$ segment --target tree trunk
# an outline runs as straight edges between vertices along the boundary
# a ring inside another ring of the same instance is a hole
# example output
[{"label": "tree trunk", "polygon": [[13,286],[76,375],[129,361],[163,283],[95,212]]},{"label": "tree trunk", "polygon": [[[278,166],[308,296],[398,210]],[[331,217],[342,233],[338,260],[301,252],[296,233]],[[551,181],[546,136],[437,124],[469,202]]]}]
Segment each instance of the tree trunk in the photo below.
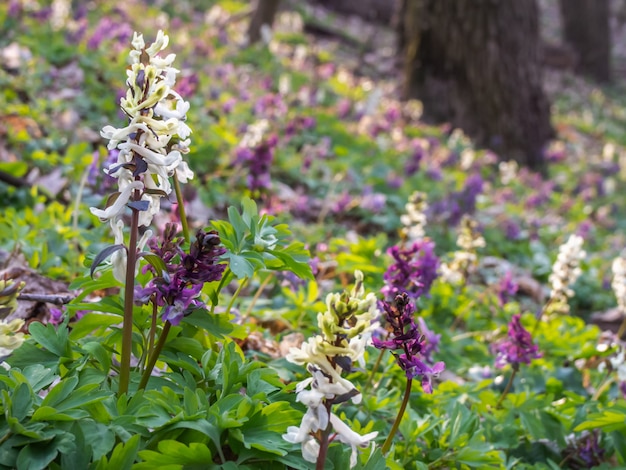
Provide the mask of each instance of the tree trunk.
[{"label": "tree trunk", "polygon": [[404,7],[405,98],[417,98],[423,101],[425,119],[437,122],[447,121],[462,129],[480,145],[492,149],[504,160],[515,159],[518,163],[540,171],[545,171],[543,147],[554,134],[550,123],[549,104],[542,89],[539,50],[538,8],[534,0],[405,0]]},{"label": "tree trunk", "polygon": [[257,0],[257,4],[250,22],[248,30],[248,43],[251,44],[255,43],[261,39],[261,30],[263,25],[272,26],[279,4],[280,0]]},{"label": "tree trunk", "polygon": [[609,0],[560,0],[560,8],[563,21],[563,32],[564,40],[576,51],[578,58],[576,71],[599,82],[609,82],[611,78],[610,54],[611,50],[609,16]]}]

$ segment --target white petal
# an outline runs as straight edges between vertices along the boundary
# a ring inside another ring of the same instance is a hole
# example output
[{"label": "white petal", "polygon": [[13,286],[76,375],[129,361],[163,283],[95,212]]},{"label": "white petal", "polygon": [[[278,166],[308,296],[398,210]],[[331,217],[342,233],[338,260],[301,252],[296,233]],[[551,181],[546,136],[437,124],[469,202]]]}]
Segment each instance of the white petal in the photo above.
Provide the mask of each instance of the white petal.
[{"label": "white petal", "polygon": [[131,142],[127,142],[119,147],[135,151],[140,155],[149,163],[162,166],[170,166],[181,161],[182,157],[179,151],[171,151],[169,154],[165,155],[155,152],[150,149],[143,147]]},{"label": "white petal", "polygon": [[319,456],[320,447],[318,442],[312,437],[311,438],[302,443],[302,454],[304,459],[309,462],[316,463]]},{"label": "white petal", "polygon": [[139,190],[143,188],[143,184],[139,181],[134,181],[122,190],[119,196],[113,204],[104,210],[93,207],[90,208],[91,213],[103,220],[111,219],[120,215],[125,206],[129,200],[132,192],[136,189]]}]

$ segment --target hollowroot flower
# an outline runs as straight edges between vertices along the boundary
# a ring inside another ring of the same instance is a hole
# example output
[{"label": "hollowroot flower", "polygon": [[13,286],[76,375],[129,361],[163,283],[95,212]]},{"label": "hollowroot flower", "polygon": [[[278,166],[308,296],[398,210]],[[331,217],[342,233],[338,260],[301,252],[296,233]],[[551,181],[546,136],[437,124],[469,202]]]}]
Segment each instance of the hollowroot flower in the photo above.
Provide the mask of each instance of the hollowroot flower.
[{"label": "hollowroot flower", "polygon": [[582,272],[579,266],[581,260],[585,257],[586,253],[582,249],[584,239],[580,236],[575,234],[570,236],[567,242],[560,246],[557,258],[553,266],[549,279],[551,290],[549,302],[553,311],[566,314],[569,313],[569,308],[568,299],[574,295],[574,291],[569,287],[575,282]]},{"label": "hollowroot flower", "polygon": [[410,242],[421,240],[425,235],[424,228],[427,222],[426,211],[428,210],[427,195],[422,192],[416,191],[409,197],[409,201],[405,206],[406,214],[403,214],[400,219],[403,226],[401,233]]},{"label": "hollowroot flower", "polygon": [[408,295],[404,293],[395,297],[394,303],[382,302],[383,308],[388,330],[390,330],[390,337],[385,340],[373,339],[373,345],[377,348],[390,350],[395,357],[398,364],[404,371],[408,379],[421,379],[422,387],[425,393],[432,393],[432,383],[433,377],[437,377],[445,368],[445,364],[441,361],[430,367],[425,363],[431,360],[429,356],[433,350],[427,351],[425,338],[420,332],[414,320],[413,315],[415,308]]},{"label": "hollowroot flower", "polygon": [[612,264],[613,279],[611,285],[618,304],[618,308],[622,315],[626,314],[626,258],[622,257],[616,257]]},{"label": "hollowroot flower", "polygon": [[[118,191],[110,196],[105,209],[91,208],[91,212],[104,221],[109,221],[117,239],[121,233],[119,223],[127,206],[139,212],[138,225],[149,226],[155,214],[159,213],[161,198],[168,196],[173,191],[169,178],[174,177],[184,183],[195,176],[181,156],[189,152],[189,138],[191,131],[185,122],[189,105],[173,88],[179,71],[171,66],[176,56],[172,54],[163,57],[159,54],[167,47],[170,38],[159,30],[155,42],[147,47],[141,34],[134,33],[127,72],[127,92],[120,102],[121,109],[128,117],[128,124],[124,127],[105,126],[100,134],[109,141],[108,150],[118,150],[117,161],[103,171],[118,181]],[[124,256],[120,250],[115,260],[119,269],[114,269],[114,275],[120,282],[124,282],[122,271]]]},{"label": "hollowroot flower", "polygon": [[542,355],[538,350],[538,346],[534,344],[530,333],[520,324],[521,314],[515,314],[508,326],[508,335],[507,339],[496,344],[492,348],[496,354],[495,367],[502,368],[508,364],[512,365],[514,369],[518,368],[520,363],[530,364],[533,359],[542,357]]},{"label": "hollowroot flower", "polygon": [[25,286],[25,282],[17,282],[12,279],[0,279],[0,319],[4,319],[17,308],[17,298],[20,292]]},{"label": "hollowroot flower", "polygon": [[275,135],[265,136],[269,128],[268,121],[264,119],[250,126],[245,134],[237,151],[235,163],[246,167],[248,171],[247,183],[250,191],[260,191],[270,189],[271,183],[270,171],[274,158],[275,149],[278,143],[278,139]]},{"label": "hollowroot flower", "polygon": [[426,239],[413,242],[409,247],[392,246],[387,253],[393,258],[394,262],[384,274],[385,285],[380,291],[388,298],[394,298],[397,294],[405,293],[413,299],[417,299],[428,292],[437,275],[439,260],[434,251],[434,242]]},{"label": "hollowroot flower", "polygon": [[183,317],[195,309],[205,306],[198,298],[204,283],[221,280],[226,264],[218,264],[219,258],[227,250],[220,246],[220,240],[216,231],[197,231],[196,239],[190,246],[189,253],[185,253],[181,248],[184,238],[176,238],[176,226],[169,223],[164,232],[163,238],[160,244],[153,238],[148,243],[152,252],[162,259],[166,267],[165,271],[159,272],[151,265],[146,266],[155,276],[144,288],[138,287],[135,291],[135,298],[138,302],[145,303],[152,298],[154,303],[161,307],[165,307],[163,311],[163,320],[168,321],[173,325],[178,325]]},{"label": "hollowroot flower", "polygon": [[20,347],[24,341],[24,334],[20,332],[20,331],[24,325],[24,320],[20,319],[15,319],[9,322],[5,320],[0,320],[0,358],[4,358],[10,354],[14,350]]},{"label": "hollowroot flower", "polygon": [[365,294],[363,286],[363,274],[358,270],[355,274],[356,282],[352,291],[339,294],[328,294],[326,301],[327,311],[318,314],[318,325],[323,334],[311,338],[299,348],[291,348],[286,360],[297,364],[306,365],[311,377],[296,385],[297,400],[306,406],[307,410],[299,427],[293,426],[289,427],[283,437],[288,442],[301,444],[303,459],[312,462],[317,462],[322,446],[326,447],[333,440],[352,446],[350,468],[355,467],[357,460],[357,448],[364,448],[377,436],[377,432],[360,435],[354,431],[332,412],[332,406],[350,400],[356,404],[361,403],[361,394],[350,381],[342,377],[340,373],[351,371],[353,362],[365,363],[363,356],[366,345],[370,343],[372,331],[379,325],[372,322],[378,313],[376,299],[373,293]]},{"label": "hollowroot flower", "polygon": [[452,284],[460,284],[465,281],[470,274],[475,270],[477,263],[477,258],[476,249],[485,247],[485,240],[478,231],[478,226],[477,222],[465,214],[461,221],[461,225],[457,241],[457,246],[461,249],[453,253],[453,258],[450,263],[442,263],[441,268],[441,275],[443,280]]}]

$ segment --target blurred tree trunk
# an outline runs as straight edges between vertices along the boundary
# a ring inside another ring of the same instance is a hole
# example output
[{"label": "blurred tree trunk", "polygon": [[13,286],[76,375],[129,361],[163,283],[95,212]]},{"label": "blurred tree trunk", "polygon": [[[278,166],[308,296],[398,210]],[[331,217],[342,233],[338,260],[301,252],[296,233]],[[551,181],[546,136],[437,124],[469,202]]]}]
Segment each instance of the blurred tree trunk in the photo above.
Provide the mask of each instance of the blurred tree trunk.
[{"label": "blurred tree trunk", "polygon": [[437,122],[449,122],[462,129],[480,145],[493,149],[503,160],[515,159],[518,163],[545,172],[543,147],[554,134],[550,123],[549,104],[542,89],[538,29],[538,10],[535,0],[404,0],[401,13],[403,35],[399,40],[405,60],[405,98],[417,98],[423,101],[425,119]]},{"label": "blurred tree trunk", "polygon": [[560,8],[563,21],[563,32],[564,40],[576,51],[578,58],[576,70],[582,74],[600,82],[609,82],[611,78],[611,61],[610,56],[611,50],[609,16],[609,0],[560,0]]},{"label": "blurred tree trunk", "polygon": [[261,39],[261,30],[263,25],[272,26],[279,4],[280,0],[258,0],[249,25],[248,32],[249,44],[255,43]]}]

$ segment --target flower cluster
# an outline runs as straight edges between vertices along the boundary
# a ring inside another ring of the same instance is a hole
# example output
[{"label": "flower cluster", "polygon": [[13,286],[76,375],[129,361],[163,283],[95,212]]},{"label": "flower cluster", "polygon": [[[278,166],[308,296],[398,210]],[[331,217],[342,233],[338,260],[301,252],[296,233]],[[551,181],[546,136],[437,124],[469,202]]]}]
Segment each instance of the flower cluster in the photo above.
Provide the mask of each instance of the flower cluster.
[{"label": "flower cluster", "polygon": [[512,271],[508,270],[500,280],[496,287],[497,291],[497,295],[499,302],[500,306],[504,306],[509,300],[511,298],[518,292],[519,286],[515,281],[513,277]]},{"label": "flower cluster", "polygon": [[500,178],[502,185],[507,185],[513,181],[514,181],[517,176],[518,168],[518,163],[513,160],[507,162],[503,161],[499,163],[498,167],[500,175]]},{"label": "flower cluster", "polygon": [[245,165],[248,171],[248,176],[247,178],[248,188],[252,191],[268,190],[271,185],[270,170],[278,140],[275,134],[265,138],[269,125],[267,120],[262,120],[249,127],[241,143],[236,152],[235,164],[240,165]]},{"label": "flower cluster", "polygon": [[[414,320],[413,315],[415,308],[407,294],[403,294],[396,296],[394,303],[382,302],[387,326],[391,333],[391,337],[386,340],[373,339],[374,346],[380,349],[389,349],[395,356],[398,364],[405,372],[408,379],[420,378],[424,392],[432,394],[432,378],[437,376],[446,368],[443,362],[436,363],[433,367],[428,366],[422,359],[426,360],[425,351],[425,338],[420,332]],[[427,353],[431,354],[432,350]],[[402,351],[397,353],[394,351]]]},{"label": "flower cluster", "polygon": [[[181,156],[189,151],[189,136],[191,131],[185,122],[189,106],[173,88],[178,71],[171,66],[176,56],[172,53],[162,58],[159,53],[167,47],[169,38],[160,30],[154,43],[146,47],[142,35],[134,33],[130,55],[130,65],[127,71],[127,92],[120,102],[121,109],[129,118],[128,126],[121,128],[105,126],[100,135],[109,140],[108,150],[118,149],[117,163],[106,168],[104,172],[118,180],[118,192],[109,198],[106,209],[91,208],[91,212],[104,221],[108,220],[115,235],[117,245],[123,242],[123,213],[126,205],[139,212],[139,226],[148,226],[159,211],[161,198],[169,195],[173,191],[169,178],[173,176],[183,183],[192,178],[193,174]],[[126,250],[120,250],[113,255],[114,275],[122,282],[124,278],[119,276],[126,271]]]},{"label": "flower cluster", "polygon": [[[372,322],[378,313],[376,299],[373,293],[365,295],[363,284],[363,274],[357,270],[355,285],[351,291],[340,294],[329,294],[326,299],[326,311],[318,314],[318,325],[322,334],[311,338],[299,348],[291,348],[286,360],[306,367],[312,376],[297,385],[297,400],[307,406],[307,411],[299,427],[291,426],[283,436],[286,441],[301,444],[304,459],[315,463],[319,457],[321,445],[328,445],[329,441],[337,441],[350,445],[352,449],[350,466],[356,465],[357,447],[366,447],[378,432],[360,435],[353,431],[332,412],[332,405],[350,400],[354,403],[360,403],[362,396],[351,382],[340,375],[344,371],[350,371],[354,362],[359,362],[364,366],[363,354],[377,324]],[[329,440],[330,424],[334,434]]]},{"label": "flower cluster", "polygon": [[385,297],[392,299],[398,294],[405,293],[412,299],[416,299],[428,292],[437,275],[439,260],[434,251],[434,242],[427,239],[413,242],[409,247],[393,246],[388,250],[388,254],[393,258],[394,262],[384,274],[385,285],[381,290]]},{"label": "flower cluster", "polygon": [[569,313],[569,309],[568,298],[572,297],[574,293],[570,287],[576,280],[582,272],[579,266],[581,260],[585,257],[586,253],[582,250],[583,238],[577,235],[571,235],[566,243],[560,246],[558,255],[552,269],[549,279],[551,287],[550,299],[549,301],[553,310],[560,313]]},{"label": "flower cluster", "polygon": [[425,236],[424,228],[427,221],[426,212],[428,208],[427,200],[427,194],[417,191],[410,195],[407,205],[405,205],[406,213],[401,216],[401,222],[404,226],[401,233],[410,242],[421,240]]},{"label": "flower cluster", "polygon": [[618,257],[613,260],[612,267],[613,279],[611,285],[612,288],[617,301],[619,310],[622,315],[626,314],[626,258],[622,257]]},{"label": "flower cluster", "polygon": [[506,364],[511,364],[516,370],[521,363],[529,364],[534,359],[542,357],[542,354],[538,351],[538,347],[533,342],[531,334],[522,326],[520,321],[521,315],[518,314],[513,316],[512,320],[508,326],[508,332],[507,339],[495,344],[493,348],[496,355],[495,366],[502,369]]},{"label": "flower cluster", "polygon": [[569,467],[575,469],[586,469],[598,466],[605,462],[605,448],[601,445],[600,440],[601,432],[596,429],[591,432],[585,431],[577,438],[573,435],[566,437],[568,445],[564,451]]},{"label": "flower cluster", "polygon": [[17,306],[17,298],[20,292],[25,286],[25,282],[17,282],[12,279],[0,279],[0,319],[6,318]]},{"label": "flower cluster", "polygon": [[24,334],[20,332],[24,324],[24,320],[20,319],[14,319],[10,321],[6,321],[6,317],[14,311],[17,306],[17,298],[20,292],[25,286],[25,282],[17,282],[12,279],[0,279],[0,360],[6,357],[14,350],[21,346],[24,340]]},{"label": "flower cluster", "polygon": [[216,231],[197,231],[196,239],[190,246],[189,253],[185,253],[181,247],[184,239],[176,237],[176,225],[168,224],[165,230],[160,245],[155,239],[151,239],[148,243],[152,252],[158,256],[164,262],[166,270],[159,272],[150,264],[147,268],[156,275],[145,287],[136,289],[135,297],[138,302],[147,302],[150,298],[157,306],[164,307],[162,319],[176,326],[185,315],[194,309],[205,305],[197,298],[205,282],[219,281],[223,274],[226,264],[218,264],[218,259],[226,250],[220,246],[220,240]]},{"label": "flower cluster", "polygon": [[466,215],[461,220],[461,225],[457,241],[457,246],[461,249],[453,253],[453,258],[450,263],[442,263],[441,268],[442,278],[447,282],[454,284],[459,284],[465,281],[471,272],[475,269],[477,262],[477,258],[476,249],[485,247],[485,240],[478,231],[478,223],[470,217]]},{"label": "flower cluster", "polygon": [[20,319],[14,319],[8,322],[5,320],[0,320],[0,360],[6,357],[14,350],[20,347],[24,341],[24,334],[20,332],[24,324],[24,320]]}]

